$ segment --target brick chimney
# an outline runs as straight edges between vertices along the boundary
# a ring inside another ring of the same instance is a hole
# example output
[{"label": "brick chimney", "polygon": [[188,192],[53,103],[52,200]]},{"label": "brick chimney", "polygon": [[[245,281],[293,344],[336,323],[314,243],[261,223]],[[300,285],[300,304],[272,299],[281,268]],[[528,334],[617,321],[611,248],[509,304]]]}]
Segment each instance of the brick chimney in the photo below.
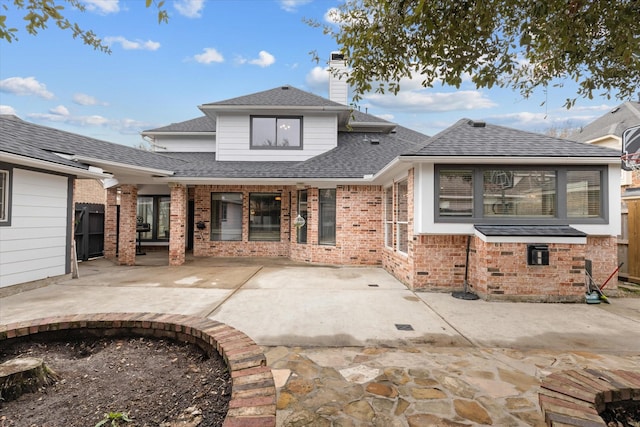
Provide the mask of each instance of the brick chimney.
[{"label": "brick chimney", "polygon": [[339,52],[332,52],[329,64],[330,68],[329,89],[329,100],[345,105],[348,105],[348,84],[346,80],[347,78],[347,66],[343,54]]}]

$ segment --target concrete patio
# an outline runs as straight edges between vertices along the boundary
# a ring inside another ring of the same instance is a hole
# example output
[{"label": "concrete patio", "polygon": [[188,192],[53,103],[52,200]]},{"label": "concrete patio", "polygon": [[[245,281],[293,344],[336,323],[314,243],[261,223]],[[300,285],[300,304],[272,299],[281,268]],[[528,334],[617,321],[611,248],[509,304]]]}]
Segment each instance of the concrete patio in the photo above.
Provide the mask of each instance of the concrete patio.
[{"label": "concrete patio", "polygon": [[42,282],[34,289],[0,298],[0,324],[42,317],[79,313],[128,312],[172,313],[208,317],[239,329],[263,347],[278,389],[278,425],[284,425],[421,425],[544,425],[537,404],[538,384],[544,376],[562,369],[589,367],[640,371],[640,298],[610,298],[611,304],[547,304],[470,301],[453,298],[450,294],[412,292],[381,268],[312,266],[281,259],[189,258],[184,266],[168,267],[161,253],[138,258],[141,265],[126,268],[101,259],[80,263],[80,279],[60,278]]}]

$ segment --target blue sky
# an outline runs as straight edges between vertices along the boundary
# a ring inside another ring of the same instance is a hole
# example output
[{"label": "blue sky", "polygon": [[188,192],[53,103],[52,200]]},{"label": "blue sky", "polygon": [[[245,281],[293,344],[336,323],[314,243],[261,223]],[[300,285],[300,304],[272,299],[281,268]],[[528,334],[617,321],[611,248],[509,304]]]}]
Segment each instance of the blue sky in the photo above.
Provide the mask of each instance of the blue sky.
[{"label": "blue sky", "polygon": [[[144,0],[82,0],[88,8],[83,14],[65,4],[65,14],[86,29],[91,29],[112,47],[110,55],[95,50],[53,26],[31,37],[21,25],[24,12],[9,7],[7,25],[19,29],[17,42],[0,41],[0,113],[16,115],[25,120],[108,141],[136,146],[142,142],[140,131],[202,116],[198,105],[244,95],[288,84],[321,96],[328,96],[328,73],[324,62],[314,63],[310,51],[317,51],[324,60],[338,47],[329,36],[305,23],[304,18],[325,22],[328,11],[341,2],[332,0],[167,0],[165,6],[170,16],[168,24],[158,24],[156,8],[145,8]],[[551,128],[575,128],[588,123],[622,102],[614,99],[579,100],[570,111],[563,107],[566,98],[575,96],[575,85],[568,83],[563,87],[540,91],[527,100],[509,89],[478,90],[468,81],[458,89],[440,86],[424,89],[415,81],[404,81],[399,95],[369,95],[359,103],[362,110],[429,135],[435,134],[464,117],[542,133]]]}]

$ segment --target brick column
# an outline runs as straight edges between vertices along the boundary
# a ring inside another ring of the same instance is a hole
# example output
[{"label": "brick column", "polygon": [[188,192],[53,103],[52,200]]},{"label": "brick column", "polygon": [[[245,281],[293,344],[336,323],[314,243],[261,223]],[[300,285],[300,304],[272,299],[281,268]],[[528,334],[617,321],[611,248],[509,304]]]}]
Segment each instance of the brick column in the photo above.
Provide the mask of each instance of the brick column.
[{"label": "brick column", "polygon": [[187,189],[185,185],[170,183],[171,194],[170,217],[169,265],[182,265],[185,261],[185,256],[187,224]]},{"label": "brick column", "polygon": [[111,260],[116,260],[117,250],[117,187],[112,187],[106,190],[105,220],[104,241],[104,257]]},{"label": "brick column", "polygon": [[119,240],[119,252],[118,256],[120,265],[135,265],[136,251],[136,225],[137,203],[137,187],[133,185],[121,185],[121,191]]}]

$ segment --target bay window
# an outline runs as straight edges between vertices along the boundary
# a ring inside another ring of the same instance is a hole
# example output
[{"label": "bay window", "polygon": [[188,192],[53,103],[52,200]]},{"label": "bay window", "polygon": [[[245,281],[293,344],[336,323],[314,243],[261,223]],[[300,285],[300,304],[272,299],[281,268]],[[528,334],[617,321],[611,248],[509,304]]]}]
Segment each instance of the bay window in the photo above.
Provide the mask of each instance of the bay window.
[{"label": "bay window", "polygon": [[461,222],[519,224],[565,224],[569,222],[602,222],[607,218],[603,208],[606,195],[606,167],[574,166],[543,167],[535,166],[526,167],[468,166],[460,167],[445,165],[435,165],[435,214],[437,222]]}]

